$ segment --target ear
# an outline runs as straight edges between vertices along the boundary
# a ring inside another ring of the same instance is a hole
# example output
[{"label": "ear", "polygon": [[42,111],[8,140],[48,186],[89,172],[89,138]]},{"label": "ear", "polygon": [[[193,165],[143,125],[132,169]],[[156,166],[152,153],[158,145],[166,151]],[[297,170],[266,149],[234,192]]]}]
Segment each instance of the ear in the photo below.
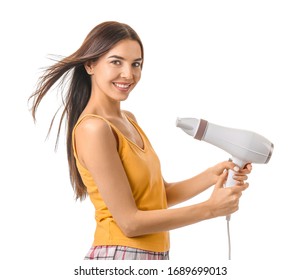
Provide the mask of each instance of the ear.
[{"label": "ear", "polygon": [[91,61],[87,61],[89,62],[84,63],[84,66],[86,70],[87,74],[91,75],[95,73],[92,71],[94,71],[92,62]]}]

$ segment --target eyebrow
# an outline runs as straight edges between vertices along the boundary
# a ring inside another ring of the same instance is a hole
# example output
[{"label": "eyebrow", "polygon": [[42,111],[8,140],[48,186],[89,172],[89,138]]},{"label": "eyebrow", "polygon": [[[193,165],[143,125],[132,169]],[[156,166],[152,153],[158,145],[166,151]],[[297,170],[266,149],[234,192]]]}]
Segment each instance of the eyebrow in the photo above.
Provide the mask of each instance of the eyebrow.
[{"label": "eyebrow", "polygon": [[[113,55],[108,57],[109,58],[114,58],[122,60],[124,60],[126,59],[122,57],[117,55]],[[140,58],[138,58],[133,61],[141,61],[144,59]]]}]

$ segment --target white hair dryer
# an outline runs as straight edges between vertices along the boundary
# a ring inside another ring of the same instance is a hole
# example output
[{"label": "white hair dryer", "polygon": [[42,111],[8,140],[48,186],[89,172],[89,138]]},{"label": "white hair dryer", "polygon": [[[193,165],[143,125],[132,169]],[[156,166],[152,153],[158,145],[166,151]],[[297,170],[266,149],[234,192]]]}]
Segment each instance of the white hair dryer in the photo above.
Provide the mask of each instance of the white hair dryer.
[{"label": "white hair dryer", "polygon": [[[228,152],[232,156],[232,160],[239,168],[243,168],[248,163],[268,163],[272,155],[274,144],[264,137],[256,133],[250,131],[225,127],[210,123],[206,120],[193,118],[177,118],[176,126],[179,127],[188,134],[192,136],[196,139],[201,140],[214,145]],[[232,177],[234,173],[232,170],[229,170],[226,186],[231,186],[236,184],[235,180]]]},{"label": "white hair dryer", "polygon": [[[250,131],[225,127],[210,123],[203,119],[189,118],[177,118],[176,125],[178,127],[196,139],[201,140],[214,145],[228,152],[232,156],[232,160],[239,168],[243,168],[248,163],[257,163],[264,164],[268,163],[272,155],[274,144],[264,137],[256,133]],[[229,169],[228,177],[225,186],[232,186],[236,184],[235,180],[233,178],[234,172]],[[229,249],[229,261],[231,258],[231,247],[229,225],[230,215],[226,217]]]}]

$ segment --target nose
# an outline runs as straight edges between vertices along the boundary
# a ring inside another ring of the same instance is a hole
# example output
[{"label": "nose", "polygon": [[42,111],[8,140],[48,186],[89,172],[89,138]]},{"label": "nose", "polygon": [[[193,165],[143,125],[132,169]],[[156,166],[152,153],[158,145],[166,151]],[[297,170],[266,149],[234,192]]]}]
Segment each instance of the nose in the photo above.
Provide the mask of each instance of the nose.
[{"label": "nose", "polygon": [[133,70],[131,66],[130,64],[130,66],[124,65],[122,68],[121,77],[127,79],[132,79],[133,77]]}]

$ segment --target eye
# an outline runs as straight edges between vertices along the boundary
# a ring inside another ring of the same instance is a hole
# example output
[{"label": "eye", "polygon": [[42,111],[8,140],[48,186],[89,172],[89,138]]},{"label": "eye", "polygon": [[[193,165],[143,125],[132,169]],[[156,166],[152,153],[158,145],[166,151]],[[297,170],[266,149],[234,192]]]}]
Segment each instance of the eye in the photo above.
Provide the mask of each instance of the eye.
[{"label": "eye", "polygon": [[137,68],[141,67],[141,63],[139,62],[135,62],[131,65],[133,65],[133,67]]},{"label": "eye", "polygon": [[121,65],[121,61],[119,60],[114,60],[110,62],[113,64],[116,65]]}]

